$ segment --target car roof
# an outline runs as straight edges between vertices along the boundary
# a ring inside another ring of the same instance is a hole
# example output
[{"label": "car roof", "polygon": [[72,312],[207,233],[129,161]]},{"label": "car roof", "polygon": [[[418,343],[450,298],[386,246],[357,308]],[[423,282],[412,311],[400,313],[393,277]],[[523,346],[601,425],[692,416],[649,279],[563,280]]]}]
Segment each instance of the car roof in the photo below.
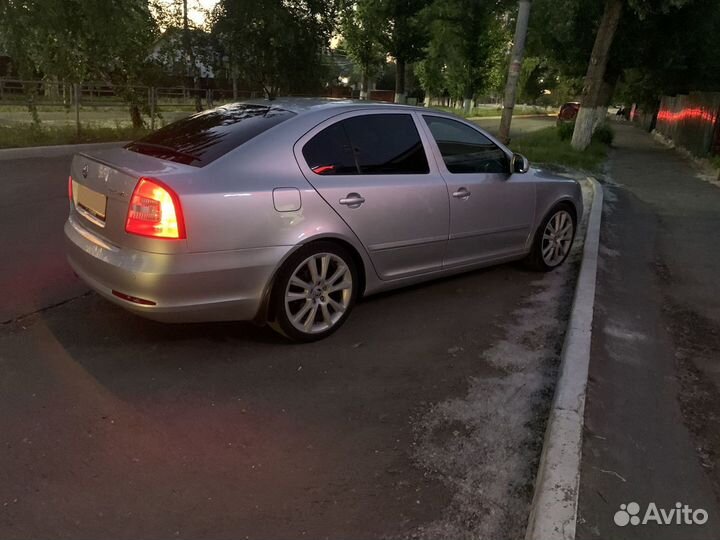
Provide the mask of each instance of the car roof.
[{"label": "car roof", "polygon": [[426,108],[406,105],[383,102],[363,100],[349,99],[302,97],[284,97],[270,100],[268,99],[249,99],[233,103],[229,103],[221,106],[223,108],[230,108],[251,105],[264,106],[286,110],[299,115],[308,112],[330,109],[345,108],[359,109],[370,108],[391,108],[396,109],[400,108],[410,110],[427,110]]}]

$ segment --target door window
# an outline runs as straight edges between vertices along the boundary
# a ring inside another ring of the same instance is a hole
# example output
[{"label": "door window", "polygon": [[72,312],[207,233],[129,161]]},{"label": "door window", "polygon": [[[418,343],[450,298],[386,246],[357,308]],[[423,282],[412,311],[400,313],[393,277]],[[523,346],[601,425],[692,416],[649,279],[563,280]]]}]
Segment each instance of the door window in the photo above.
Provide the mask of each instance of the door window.
[{"label": "door window", "polygon": [[353,174],[375,175],[380,174],[429,174],[429,167],[422,143],[411,115],[401,114],[370,114],[348,118],[336,123],[322,131],[307,143],[303,149],[303,154],[309,166],[315,173],[324,175]]},{"label": "door window", "polygon": [[509,173],[509,163],[506,153],[480,132],[460,122],[445,118],[433,116],[423,116],[438,146],[448,171],[455,174],[484,173]]},{"label": "door window", "polygon": [[312,138],[303,148],[303,155],[310,169],[317,174],[324,175],[351,175],[358,174],[358,170],[351,146],[342,122],[338,122],[323,130]]}]

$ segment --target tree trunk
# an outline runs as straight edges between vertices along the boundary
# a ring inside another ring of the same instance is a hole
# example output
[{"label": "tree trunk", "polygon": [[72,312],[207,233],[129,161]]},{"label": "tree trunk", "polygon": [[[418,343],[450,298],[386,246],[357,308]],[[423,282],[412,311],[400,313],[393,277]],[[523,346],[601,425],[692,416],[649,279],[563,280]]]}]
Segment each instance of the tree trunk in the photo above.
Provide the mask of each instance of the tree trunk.
[{"label": "tree trunk", "polygon": [[466,117],[470,114],[472,107],[472,99],[467,97],[463,99],[463,112]]},{"label": "tree trunk", "polygon": [[201,89],[200,82],[200,78],[196,75],[194,78],[194,86],[195,102],[195,106],[196,112],[200,112],[203,110],[202,101]]},{"label": "tree trunk", "polygon": [[404,59],[396,58],[396,80],[395,97],[394,99],[395,103],[406,103],[405,82],[405,77],[406,63]]},{"label": "tree trunk", "polygon": [[367,65],[365,65],[362,70],[362,74],[361,87],[359,98],[362,100],[369,100],[369,78],[368,71],[369,69]]},{"label": "tree trunk", "polygon": [[617,81],[617,77],[614,77],[611,82],[603,81],[601,87],[598,104],[595,110],[595,115],[593,129],[593,133],[600,124],[606,121],[608,109],[614,92]]},{"label": "tree trunk", "polygon": [[609,53],[623,8],[623,0],[606,0],[604,12],[599,26],[587,71],[581,98],[581,105],[576,120],[571,145],[577,150],[585,150],[590,144],[595,123],[596,110],[598,106]]},{"label": "tree trunk", "polygon": [[512,117],[515,104],[517,84],[519,79],[524,53],[525,44],[529,20],[530,8],[530,0],[519,0],[518,14],[511,57],[503,103],[504,104],[499,132],[499,138],[504,144],[508,144],[510,139],[509,135]]},{"label": "tree trunk", "polygon": [[130,106],[130,114],[133,128],[137,129],[142,128],[144,124],[141,113],[140,109],[137,103],[132,103]]}]

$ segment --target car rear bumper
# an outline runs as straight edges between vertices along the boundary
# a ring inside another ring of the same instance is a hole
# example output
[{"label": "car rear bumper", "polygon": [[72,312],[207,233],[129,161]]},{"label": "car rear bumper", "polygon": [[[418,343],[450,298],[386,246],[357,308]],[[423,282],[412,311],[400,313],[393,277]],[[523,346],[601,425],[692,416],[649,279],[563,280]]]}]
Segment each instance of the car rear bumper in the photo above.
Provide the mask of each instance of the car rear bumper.
[{"label": "car rear bumper", "polygon": [[[141,316],[164,322],[193,322],[235,320],[252,320],[258,317],[264,296],[275,270],[292,247],[284,246],[201,253],[164,254],[152,253],[117,247],[104,241],[82,226],[72,215],[65,224],[66,251],[69,263],[77,274],[93,289],[107,299]],[[155,305],[145,305],[116,296],[113,290],[123,295],[152,302]]]}]

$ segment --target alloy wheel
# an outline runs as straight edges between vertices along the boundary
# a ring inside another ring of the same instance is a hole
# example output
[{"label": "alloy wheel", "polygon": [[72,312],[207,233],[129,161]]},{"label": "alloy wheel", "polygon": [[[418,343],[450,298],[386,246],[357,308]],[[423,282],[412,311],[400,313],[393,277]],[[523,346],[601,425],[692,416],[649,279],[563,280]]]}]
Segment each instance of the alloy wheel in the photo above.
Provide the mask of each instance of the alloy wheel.
[{"label": "alloy wheel", "polygon": [[553,267],[559,265],[565,258],[570,251],[574,234],[574,226],[573,219],[567,210],[559,210],[549,220],[543,232],[541,250],[543,260],[548,266]]},{"label": "alloy wheel", "polygon": [[285,291],[284,301],[287,318],[296,330],[304,333],[315,334],[331,329],[343,316],[351,301],[353,289],[353,278],[349,267],[338,255],[331,253],[316,253],[303,260],[292,273]]}]

